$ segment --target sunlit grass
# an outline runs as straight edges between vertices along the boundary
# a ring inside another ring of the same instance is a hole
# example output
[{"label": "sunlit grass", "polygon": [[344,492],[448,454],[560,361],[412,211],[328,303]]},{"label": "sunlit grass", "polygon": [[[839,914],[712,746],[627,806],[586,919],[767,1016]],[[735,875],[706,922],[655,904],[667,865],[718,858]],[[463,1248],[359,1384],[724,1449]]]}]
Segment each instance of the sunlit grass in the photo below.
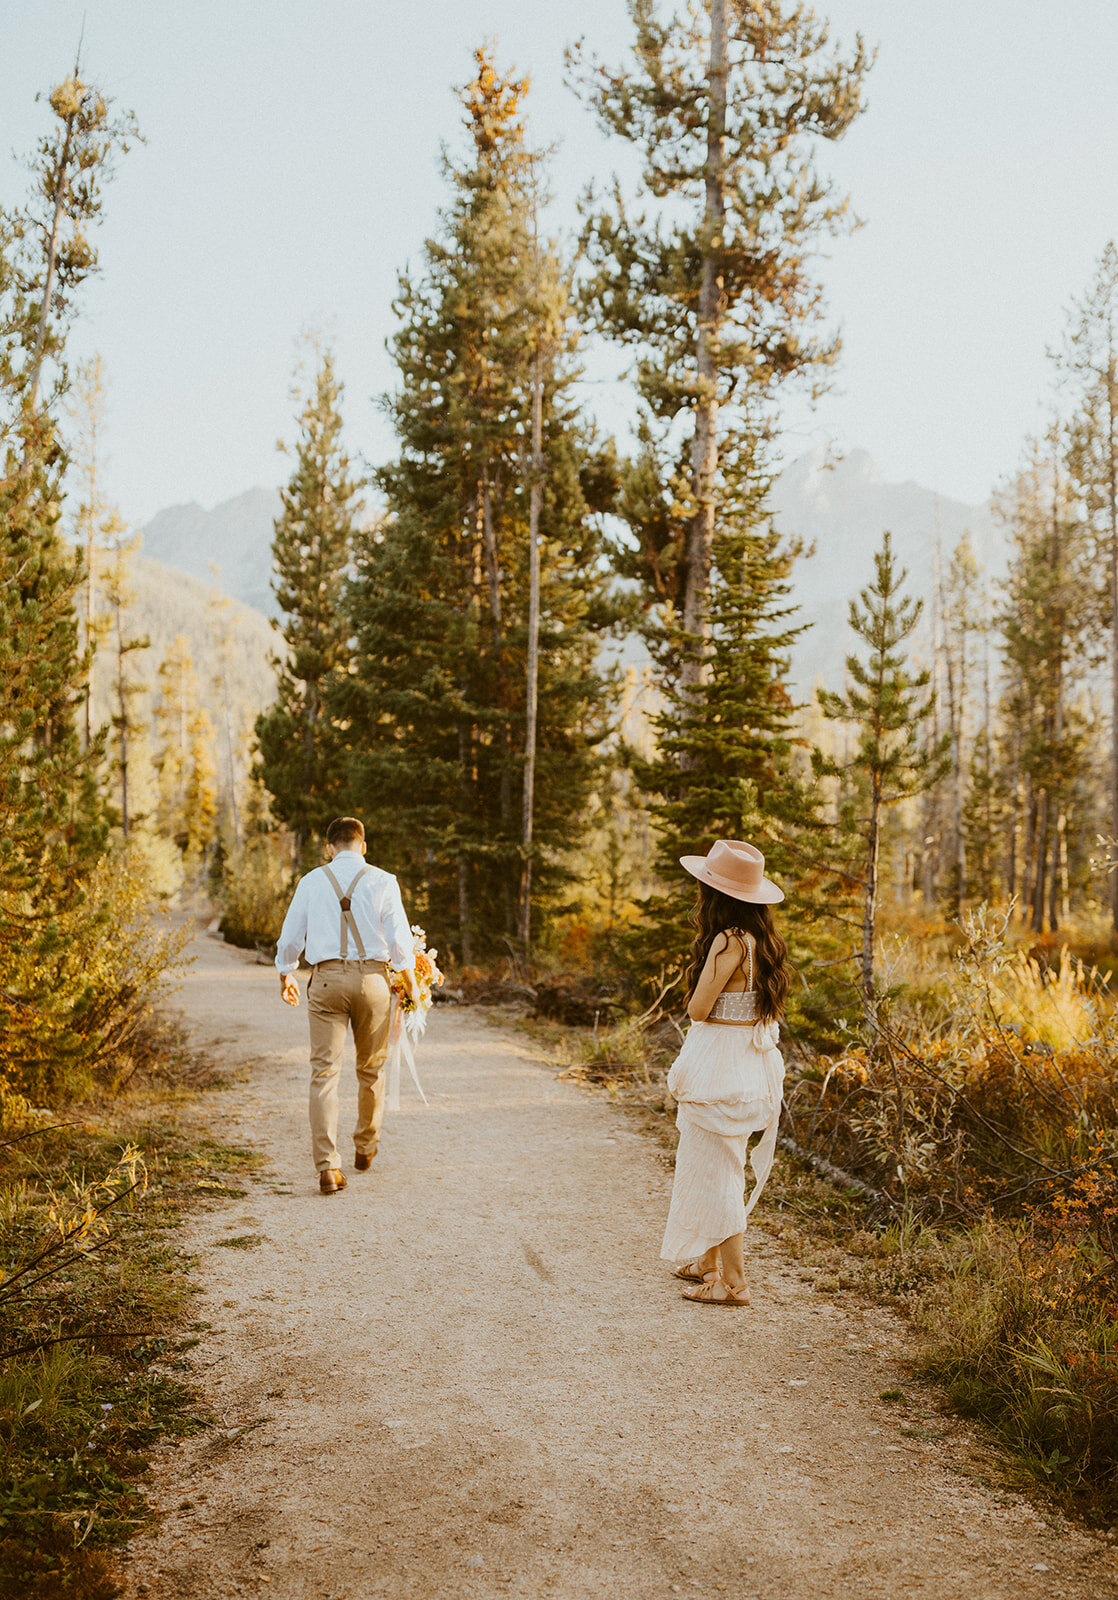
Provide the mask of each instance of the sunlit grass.
[{"label": "sunlit grass", "polygon": [[[880,1002],[836,1052],[833,1031],[815,1040],[824,1050],[812,1053],[811,1016],[802,1007],[784,1033],[788,1073],[784,1130],[803,1148],[834,1163],[886,1198],[870,1206],[793,1160],[779,1160],[761,1207],[761,1222],[813,1279],[818,1293],[859,1292],[893,1304],[910,1318],[919,1341],[919,1366],[960,1412],[982,1421],[1003,1446],[1008,1476],[1035,1485],[1103,1527],[1118,1520],[1118,1027],[1105,940],[1097,928],[1071,928],[1064,944],[984,911],[955,926],[940,918],[908,919],[894,907],[886,919],[876,963]],[[629,1019],[598,1030],[531,1026],[574,1077],[604,1088],[636,1112],[669,1148],[674,1107],[663,1081],[681,1037],[668,1023]]]},{"label": "sunlit grass", "polygon": [[132,1134],[148,1175],[146,1194],[139,1191],[74,1236],[78,1247],[45,1258],[63,1269],[35,1284],[33,1272],[0,1292],[0,1591],[34,1600],[108,1600],[119,1593],[111,1558],[112,1546],[133,1534],[146,1517],[140,1483],[150,1446],[162,1435],[189,1433],[207,1422],[188,1380],[186,1351],[194,1342],[187,1321],[194,1288],[172,1233],[185,1207],[241,1195],[227,1180],[259,1163],[251,1153],[193,1139],[172,1118],[148,1110],[134,1120],[126,1102],[111,1117],[36,1135],[0,1153],[0,1270],[8,1276],[60,1238],[58,1226],[72,1227],[121,1186],[112,1176]]}]

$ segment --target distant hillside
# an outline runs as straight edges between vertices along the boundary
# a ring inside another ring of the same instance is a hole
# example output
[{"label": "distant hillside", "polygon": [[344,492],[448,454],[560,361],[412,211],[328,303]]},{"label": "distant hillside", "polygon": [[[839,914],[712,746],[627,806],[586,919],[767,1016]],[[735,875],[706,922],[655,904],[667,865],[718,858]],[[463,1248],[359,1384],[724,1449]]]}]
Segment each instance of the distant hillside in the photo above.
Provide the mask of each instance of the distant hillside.
[{"label": "distant hillside", "polygon": [[[932,590],[934,546],[937,534],[946,557],[969,527],[979,559],[995,575],[1004,567],[1004,542],[988,506],[971,507],[915,483],[887,483],[866,451],[853,450],[837,461],[821,448],[794,460],[776,480],[772,502],[781,528],[814,544],[816,553],[797,564],[793,599],[801,608],[801,621],[813,624],[794,650],[793,677],[803,691],[818,679],[840,687],[850,640],[846,622],[848,602],[872,577],[872,556],[886,528],[892,533],[902,562],[909,568],[909,590],[928,597]],[[144,556],[212,584],[212,564],[220,569],[219,585],[259,614],[276,615],[270,586],[272,525],[280,507],[278,490],[254,488],[207,511],[195,502],[160,511],[144,528]],[[647,658],[635,639],[620,647],[619,659],[640,668]]]},{"label": "distant hillside", "polygon": [[142,528],[144,554],[151,559],[219,587],[265,616],[274,616],[276,608],[270,585],[272,563],[271,548],[274,520],[281,510],[278,490],[256,487],[207,510],[196,502],[170,507],[159,512]]},{"label": "distant hillside", "polygon": [[[227,668],[230,701],[240,729],[250,729],[258,712],[273,702],[276,679],[268,659],[282,643],[267,618],[238,600],[225,597],[214,585],[172,569],[142,553],[132,557],[129,580],[136,599],[129,607],[128,626],[133,637],[150,637],[150,648],[133,658],[133,676],[145,689],[140,705],[141,715],[150,715],[158,687],[158,669],[176,635],[183,634],[189,640],[202,698],[210,709],[216,726],[220,724],[220,633],[224,629],[231,644]],[[96,722],[106,722],[116,710],[110,703],[111,641],[104,642],[94,673],[94,712]]]},{"label": "distant hillside", "polygon": [[885,530],[891,531],[899,558],[909,572],[908,591],[929,601],[933,587],[934,553],[937,534],[946,559],[969,528],[977,558],[993,576],[1001,573],[1005,562],[1004,539],[988,505],[971,507],[913,483],[886,483],[869,454],[856,449],[834,463],[822,448],[797,459],[777,478],[772,501],[780,529],[815,544],[815,552],[796,567],[794,599],[802,609],[800,620],[814,624],[795,647],[794,676],[803,690],[820,678],[830,687],[841,688],[845,657],[853,643],[847,623],[848,601],[873,578],[873,555]]}]

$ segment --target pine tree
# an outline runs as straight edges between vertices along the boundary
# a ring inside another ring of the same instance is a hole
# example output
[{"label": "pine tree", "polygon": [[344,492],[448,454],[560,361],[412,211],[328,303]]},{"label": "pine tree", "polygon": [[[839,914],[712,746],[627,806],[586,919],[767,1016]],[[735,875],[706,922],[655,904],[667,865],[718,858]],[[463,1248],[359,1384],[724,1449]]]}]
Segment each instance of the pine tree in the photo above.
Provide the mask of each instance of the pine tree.
[{"label": "pine tree", "polygon": [[97,261],[84,229],[97,212],[100,186],[120,141],[103,96],[73,78],[53,90],[49,103],[59,126],[41,141],[33,166],[36,184],[31,206],[24,214],[0,213],[0,968],[0,1077],[46,1086],[64,1071],[68,1054],[80,1046],[71,1028],[89,1000],[88,948],[69,937],[83,911],[93,870],[103,855],[107,833],[96,784],[97,741],[83,752],[76,721],[86,684],[86,661],[80,649],[75,603],[82,581],[82,564],[60,535],[66,453],[52,413],[65,389],[64,342],[73,298]]},{"label": "pine tree", "polygon": [[150,647],[150,638],[131,633],[129,610],[134,600],[129,573],[129,558],[138,546],[138,540],[129,540],[119,526],[108,563],[103,586],[110,619],[111,637],[109,652],[111,658],[113,715],[111,719],[111,763],[118,803],[116,813],[123,837],[127,840],[134,823],[146,819],[146,813],[138,809],[130,779],[138,721],[134,705],[144,686],[135,675],[135,657]]},{"label": "pine tree", "polygon": [[[805,886],[812,873],[810,836],[817,806],[805,760],[798,771],[795,763],[797,707],[785,685],[791,645],[802,629],[794,623],[790,576],[799,545],[783,539],[756,505],[743,505],[721,534],[712,579],[705,681],[698,690],[688,685],[680,668],[692,645],[684,630],[656,623],[646,631],[659,668],[664,703],[654,719],[658,742],[654,758],[633,761],[657,833],[657,860],[664,883],[678,884],[678,857],[685,852],[706,849],[717,837],[748,838],[763,846],[770,868],[781,877],[796,876]],[[650,900],[644,909],[654,925],[643,942],[656,967],[686,947],[690,893],[682,886]],[[639,461],[624,477],[619,509],[631,526],[642,507],[651,524],[669,508],[641,495],[646,465]],[[751,487],[756,502],[762,500],[768,484],[760,480]],[[641,557],[621,557],[622,571],[630,571]],[[656,536],[646,523],[646,544]]]},{"label": "pine tree", "polygon": [[[659,14],[652,0],[629,0],[637,39],[632,69],[615,71],[572,57],[572,66],[605,129],[639,148],[644,168],[639,210],[629,208],[617,183],[606,207],[590,194],[583,242],[590,266],[585,298],[598,329],[634,352],[640,411],[638,454],[625,472],[620,508],[632,536],[617,565],[640,585],[646,609],[644,632],[658,666],[664,708],[658,720],[660,757],[638,769],[660,836],[660,862],[678,880],[675,857],[731,827],[764,840],[776,870],[807,884],[818,874],[809,837],[817,809],[793,757],[795,708],[785,686],[789,647],[797,631],[788,601],[790,567],[800,547],[777,538],[764,508],[775,454],[777,394],[795,380],[819,387],[839,348],[823,327],[820,292],[809,261],[819,242],[849,226],[848,208],[816,168],[817,147],[842,136],[858,115],[869,59],[860,39],[846,58],[807,10],[713,0]],[[680,945],[682,902],[672,893],[649,902],[657,967]]]},{"label": "pine tree", "polygon": [[32,165],[35,180],[34,203],[26,220],[44,242],[23,282],[31,333],[25,344],[25,400],[32,413],[39,407],[44,367],[52,357],[59,357],[64,346],[67,319],[80,286],[98,269],[98,254],[88,231],[100,219],[103,185],[112,174],[118,157],[142,138],[132,113],[113,115],[112,101],[95,86],[80,79],[78,63],[73,74],[49,92],[48,101],[57,123],[39,142]]},{"label": "pine tree", "polygon": [[875,556],[875,579],[849,607],[849,626],[867,648],[865,661],[851,653],[846,659],[848,685],[844,695],[819,690],[819,707],[827,719],[855,725],[858,731],[858,748],[847,761],[814,752],[814,764],[818,775],[859,780],[864,789],[862,813],[851,818],[861,847],[862,941],[860,962],[862,991],[867,1003],[874,1000],[874,942],[880,883],[879,871],[883,816],[885,809],[922,792],[941,779],[947,771],[950,733],[928,748],[921,745],[921,727],[932,711],[929,671],[912,673],[902,648],[917,626],[924,603],[902,595],[907,573],[896,564],[889,532]]},{"label": "pine tree", "polygon": [[49,936],[56,909],[72,897],[71,873],[86,870],[99,855],[105,837],[95,798],[96,747],[81,755],[74,714],[84,691],[85,667],[79,652],[74,602],[81,582],[81,565],[61,540],[59,525],[64,458],[54,426],[44,409],[32,410],[27,403],[28,377],[24,354],[33,345],[35,321],[24,295],[16,232],[8,220],[0,218],[0,563],[0,910],[0,954],[5,969],[17,950],[26,955]]},{"label": "pine tree", "polygon": [[[1092,615],[1100,620],[1110,667],[1110,828],[1112,859],[1118,850],[1118,245],[1112,240],[1106,245],[1093,280],[1083,298],[1071,307],[1067,335],[1059,364],[1073,388],[1074,408],[1070,428],[1068,459],[1073,487],[1081,502],[1092,542],[1098,599],[1079,620],[1090,629]],[[1112,929],[1118,934],[1118,871],[1112,866],[1110,877],[1110,909]]]},{"label": "pine tree", "polygon": [[[348,804],[372,826],[380,853],[402,873],[416,910],[439,927],[456,926],[463,961],[505,949],[535,920],[522,899],[527,882],[531,908],[546,909],[570,876],[561,855],[574,840],[596,776],[595,745],[605,730],[605,686],[597,664],[600,636],[612,619],[598,518],[613,489],[613,462],[580,420],[570,397],[575,341],[566,278],[553,246],[539,239],[536,223],[540,162],[528,146],[522,113],[526,81],[500,73],[484,49],[463,95],[468,159],[446,165],[453,196],[425,249],[422,273],[401,279],[394,353],[400,378],[388,406],[400,444],[399,457],[377,475],[388,508],[384,524],[358,534],[348,612],[356,647],[348,674],[338,677],[333,711],[347,743]],[[531,844],[525,849],[526,746],[529,734],[530,641],[538,625],[538,684]],[[538,540],[538,611],[532,615],[532,527]]]},{"label": "pine tree", "polygon": [[1073,792],[1084,761],[1083,727],[1075,705],[1075,678],[1087,659],[1091,636],[1080,625],[1093,577],[1091,551],[1068,495],[1059,432],[1053,429],[1044,443],[1032,442],[1026,464],[999,498],[1001,513],[1008,526],[1012,553],[1005,585],[1001,622],[1006,671],[1003,714],[1013,742],[1018,794],[1012,892],[1020,894],[1024,912],[1036,932],[1056,927],[1066,915],[1069,896],[1068,828]]},{"label": "pine tree", "polygon": [[962,813],[962,824],[967,855],[968,886],[981,902],[990,905],[1002,898],[1007,883],[1004,846],[1010,815],[1006,797],[1003,773],[999,766],[988,726],[982,726],[976,735],[971,750],[966,796]]},{"label": "pine tree", "polygon": [[942,636],[937,664],[942,676],[942,695],[951,747],[949,826],[950,852],[950,912],[957,918],[968,895],[967,830],[964,821],[967,797],[967,777],[970,760],[971,697],[976,643],[987,625],[981,571],[974,554],[969,532],[965,530],[939,580],[938,606]]},{"label": "pine tree", "polygon": [[346,669],[347,633],[342,596],[360,504],[359,482],[342,441],[341,386],[330,350],[320,353],[313,385],[301,408],[293,474],[282,494],[283,509],[274,526],[274,590],[283,618],[278,624],[287,649],[275,662],[278,676],[276,704],[258,719],[259,773],[271,793],[275,815],[294,831],[297,854],[302,855],[313,836],[322,833],[336,809],[335,798],[339,787],[338,754],[326,711],[327,687],[332,676]]},{"label": "pine tree", "polygon": [[213,754],[214,730],[208,712],[202,707],[195,707],[190,717],[188,727],[188,763],[181,848],[188,863],[200,867],[207,850],[216,837],[218,810],[216,765]]},{"label": "pine tree", "polygon": [[154,712],[159,735],[158,773],[159,791],[158,824],[161,832],[175,842],[186,861],[198,866],[216,835],[217,799],[214,725],[200,699],[200,689],[187,638],[177,635],[159,668],[160,697]]},{"label": "pine tree", "polygon": [[[232,688],[231,671],[239,642],[229,596],[218,588],[208,606],[208,630],[214,663],[214,670],[210,685],[212,705],[219,724],[219,792],[220,812],[238,848],[251,831],[242,815],[242,794],[248,782],[262,782],[258,762],[254,770],[250,765],[251,728],[247,708],[235,700]],[[215,588],[220,583],[220,567],[211,562]]]},{"label": "pine tree", "polygon": [[99,215],[102,186],[118,152],[137,136],[131,117],[113,119],[109,100],[74,74],[47,97],[57,125],[39,143],[31,167],[36,184],[26,213],[0,215],[0,902],[0,954],[19,949],[29,971],[34,969],[36,949],[49,949],[56,915],[81,889],[81,880],[104,847],[105,829],[96,794],[96,744],[80,753],[74,708],[85,692],[87,658],[79,651],[75,603],[83,570],[61,538],[59,526],[67,458],[52,413],[67,386],[63,357],[68,320],[79,289],[98,264],[87,230]]},{"label": "pine tree", "polygon": [[[838,344],[820,331],[820,293],[808,262],[819,242],[849,226],[848,208],[816,168],[816,146],[843,136],[861,110],[863,84],[870,62],[860,37],[848,59],[830,45],[828,28],[802,5],[786,13],[778,3],[705,0],[659,18],[655,0],[628,0],[637,39],[630,71],[584,62],[580,46],[569,62],[605,130],[638,147],[644,166],[641,211],[629,210],[615,181],[611,204],[600,211],[591,192],[584,243],[592,269],[586,296],[600,330],[635,352],[647,467],[671,501],[672,538],[654,552],[691,645],[679,661],[683,684],[692,687],[706,678],[711,584],[719,533],[736,492],[734,467],[757,472],[758,420],[780,385],[799,375],[819,381]],[[688,419],[681,446],[680,419]]]},{"label": "pine tree", "polygon": [[79,365],[67,409],[72,426],[68,450],[72,473],[80,485],[81,498],[73,517],[74,540],[84,553],[84,577],[81,610],[81,639],[88,666],[83,707],[83,742],[87,750],[94,741],[93,710],[97,650],[105,635],[107,622],[98,603],[99,567],[121,531],[119,514],[106,500],[102,486],[108,384],[101,356],[97,355]]}]

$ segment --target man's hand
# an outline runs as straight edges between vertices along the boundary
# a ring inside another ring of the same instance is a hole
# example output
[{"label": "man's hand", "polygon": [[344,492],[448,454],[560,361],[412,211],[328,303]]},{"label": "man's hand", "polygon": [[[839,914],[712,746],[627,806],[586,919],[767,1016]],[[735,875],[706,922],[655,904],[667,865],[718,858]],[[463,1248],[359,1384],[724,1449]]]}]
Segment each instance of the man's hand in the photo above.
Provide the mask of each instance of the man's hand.
[{"label": "man's hand", "polygon": [[405,969],[402,974],[408,995],[414,1005],[418,1008],[420,1003],[420,992],[414,969]]},{"label": "man's hand", "polygon": [[281,998],[286,1004],[296,1007],[300,1004],[300,993],[298,984],[294,974],[289,973],[280,976]]}]

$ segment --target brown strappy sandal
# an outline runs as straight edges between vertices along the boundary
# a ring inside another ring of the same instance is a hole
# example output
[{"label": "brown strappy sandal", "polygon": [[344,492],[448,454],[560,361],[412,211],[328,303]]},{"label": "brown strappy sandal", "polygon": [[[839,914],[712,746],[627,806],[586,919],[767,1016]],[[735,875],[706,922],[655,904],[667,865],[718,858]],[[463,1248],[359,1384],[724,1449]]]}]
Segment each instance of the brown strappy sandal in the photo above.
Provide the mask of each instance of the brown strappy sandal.
[{"label": "brown strappy sandal", "polygon": [[705,1273],[699,1270],[699,1262],[696,1260],[681,1266],[674,1272],[673,1276],[681,1280],[698,1284],[706,1282],[712,1277],[717,1276],[717,1269],[708,1269]]},{"label": "brown strappy sandal", "polygon": [[[703,1282],[693,1291],[684,1292],[681,1297],[689,1302],[702,1305],[743,1309],[750,1305],[750,1294],[747,1286],[735,1291],[720,1277],[716,1277],[712,1280]],[[717,1297],[715,1292],[719,1287],[725,1291],[722,1297]]]}]

